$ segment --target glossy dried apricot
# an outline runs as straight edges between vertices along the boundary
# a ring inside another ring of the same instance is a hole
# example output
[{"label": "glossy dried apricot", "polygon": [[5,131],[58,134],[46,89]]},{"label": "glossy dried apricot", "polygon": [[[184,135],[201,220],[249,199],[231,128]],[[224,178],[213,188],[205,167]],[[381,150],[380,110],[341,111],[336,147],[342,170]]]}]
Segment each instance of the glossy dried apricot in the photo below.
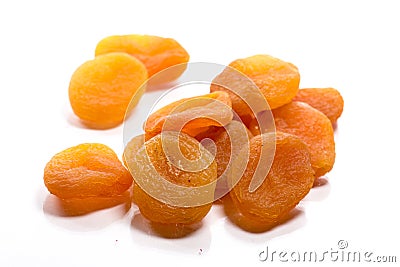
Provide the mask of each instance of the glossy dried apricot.
[{"label": "glossy dried apricot", "polygon": [[[183,133],[164,132],[146,141],[135,155],[125,154],[126,161],[130,170],[134,175],[135,182],[133,188],[133,195],[142,215],[149,220],[153,222],[167,224],[190,224],[198,222],[207,214],[211,207],[214,197],[215,181],[217,178],[217,166],[211,154],[195,139]],[[166,146],[178,141],[180,153],[188,160],[194,161],[199,159],[209,161],[210,165],[205,168],[201,168],[197,171],[187,170],[182,165],[180,160],[177,162],[172,161],[179,156],[168,154]],[[206,185],[210,185],[206,191],[201,191],[196,193],[196,189]],[[202,194],[207,191],[208,193]]]},{"label": "glossy dried apricot", "polygon": [[242,147],[249,142],[249,141],[253,136],[249,130],[247,129],[245,125],[238,121],[235,120],[230,123],[224,127],[218,127],[219,129],[213,132],[206,135],[206,137],[212,139],[216,147],[215,160],[217,164],[217,174],[219,178],[226,170],[230,161],[234,158]]},{"label": "glossy dried apricot", "polygon": [[[253,232],[265,231],[271,228],[285,220],[292,209],[305,197],[312,187],[314,180],[314,173],[310,161],[310,153],[306,144],[298,137],[288,134],[277,132],[275,139],[275,134],[271,133],[262,134],[251,139],[250,144],[250,157],[245,171],[239,181],[230,193],[233,206],[226,206],[225,209],[230,219],[239,226],[244,229]],[[265,149],[265,144],[274,142],[274,138],[276,143],[276,149],[271,168],[265,176],[265,180],[254,192],[250,192],[249,188],[254,175],[258,167],[261,151]]]},{"label": "glossy dried apricot", "polygon": [[[133,191],[134,198],[142,215],[149,220],[153,222],[165,224],[192,224],[198,222],[207,214],[210,209],[214,199],[215,181],[217,177],[217,166],[212,155],[195,139],[183,133],[171,132],[164,132],[156,136],[145,142],[143,146],[134,154],[126,153],[125,158],[131,172],[134,174],[135,184]],[[186,170],[182,161],[177,154],[169,154],[167,146],[175,143],[179,144],[178,150],[185,159],[189,161],[191,167],[202,167],[195,170]],[[195,191],[205,186],[205,190]],[[204,166],[201,164],[210,163]]]},{"label": "glossy dried apricot", "polygon": [[77,216],[87,214],[91,212],[113,207],[118,205],[125,204],[126,209],[130,209],[131,200],[130,191],[125,191],[120,195],[109,197],[94,197],[76,198],[58,199],[58,206],[62,215],[69,216]]},{"label": "glossy dried apricot", "polygon": [[[108,128],[116,126],[122,122],[124,118],[126,110],[133,96],[135,96],[137,101],[141,96],[145,87],[140,86],[147,80],[147,72],[145,66],[137,59],[124,53],[111,53],[105,55],[99,56],[92,60],[88,61],[83,64],[73,73],[69,86],[69,98],[71,106],[75,114],[87,125],[94,128]],[[131,107],[135,106],[131,104]]]},{"label": "glossy dried apricot", "polygon": [[311,163],[314,169],[316,178],[320,177],[331,170],[335,161],[335,149],[334,134],[331,122],[324,114],[305,103],[301,102],[293,102],[272,111],[275,119],[276,130],[295,135],[302,139],[309,147],[311,154]]},{"label": "glossy dried apricot", "polygon": [[294,101],[300,101],[306,103],[325,114],[330,120],[332,124],[336,123],[337,119],[341,116],[343,109],[344,105],[344,101],[339,91],[333,88],[303,88],[305,89],[300,89],[294,99]]},{"label": "glossy dried apricot", "polygon": [[[185,49],[175,40],[171,38],[165,38],[157,36],[145,35],[137,35],[134,34],[130,35],[122,35],[110,36],[103,39],[97,44],[95,55],[99,55],[114,52],[125,52],[137,58],[146,66],[149,77],[167,68],[178,64],[187,63],[189,60],[189,55]],[[169,77],[163,82],[174,80],[180,76],[186,68],[184,64],[174,69],[174,72],[169,72]]]},{"label": "glossy dried apricot", "polygon": [[[237,156],[239,152],[244,147],[249,145],[249,141],[253,136],[243,123],[234,120],[224,127],[214,127],[195,137],[215,156],[215,160],[217,164],[217,174],[218,180],[215,193],[215,199],[219,199],[228,193],[231,189],[227,183],[227,175],[231,167],[232,163]],[[211,139],[213,143],[211,143],[206,139]]]},{"label": "glossy dried apricot", "polygon": [[131,186],[133,179],[129,172],[125,169],[112,149],[102,144],[92,143],[85,143],[67,149],[56,154],[46,165],[44,172],[44,182],[49,192],[63,199],[98,197],[108,197],[119,196]]},{"label": "glossy dried apricot", "polygon": [[202,132],[207,130],[209,126],[223,126],[227,124],[231,121],[233,116],[231,108],[231,101],[229,96],[226,92],[216,91],[216,92],[204,95],[181,99],[170,104],[156,111],[149,116],[144,125],[144,128],[147,140],[165,130],[168,131],[181,131],[191,136],[195,136]]},{"label": "glossy dried apricot", "polygon": [[[299,88],[300,76],[297,67],[292,64],[273,57],[268,55],[256,55],[250,57],[236,60],[230,63],[228,68],[227,68],[213,80],[210,89],[211,93],[217,90],[227,91],[230,95],[232,100],[232,108],[241,116],[254,114],[250,109],[255,104],[249,103],[252,97],[257,97],[252,87],[247,84],[241,84],[237,74],[231,71],[229,67],[237,70],[251,79],[259,89],[271,108],[272,109],[279,107],[291,101],[296,94]],[[242,100],[246,96],[246,101]],[[260,110],[256,110],[258,113]]]}]

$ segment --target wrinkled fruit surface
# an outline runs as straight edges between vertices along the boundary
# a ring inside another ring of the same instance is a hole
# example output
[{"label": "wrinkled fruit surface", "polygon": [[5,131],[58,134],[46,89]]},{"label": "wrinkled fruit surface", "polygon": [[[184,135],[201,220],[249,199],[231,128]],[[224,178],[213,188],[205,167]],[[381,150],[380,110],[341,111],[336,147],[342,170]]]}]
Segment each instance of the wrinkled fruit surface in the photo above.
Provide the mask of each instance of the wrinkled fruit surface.
[{"label": "wrinkled fruit surface", "polygon": [[[227,183],[227,176],[234,160],[243,147],[249,146],[250,140],[253,136],[243,123],[234,120],[224,127],[214,127],[195,137],[215,156],[215,160],[217,164],[217,171],[218,181],[215,194],[216,199],[220,198],[229,193],[231,188]],[[208,142],[207,139],[211,139],[213,143]]]},{"label": "wrinkled fruit surface", "polygon": [[182,99],[174,102],[156,111],[149,116],[144,125],[144,128],[147,140],[163,131],[181,131],[191,136],[195,136],[202,132],[207,130],[209,126],[223,126],[227,124],[231,121],[233,116],[231,108],[231,101],[229,95],[225,92],[217,91],[212,93],[200,96]]},{"label": "wrinkled fruit surface", "polygon": [[272,165],[270,170],[261,186],[253,192],[249,192],[249,186],[255,172],[261,152],[263,142],[273,142],[275,135],[267,133],[252,138],[250,142],[250,158],[243,176],[230,193],[231,203],[227,202],[225,210],[230,219],[239,226],[247,231],[256,232],[265,231],[271,228],[287,219],[291,210],[303,199],[313,186],[314,178],[314,172],[311,166],[309,149],[305,143],[295,136],[288,134],[277,132],[276,135],[276,150]]},{"label": "wrinkled fruit surface", "polygon": [[111,54],[102,55],[81,65],[73,74],[69,86],[69,98],[71,106],[75,114],[88,126],[94,128],[108,128],[116,126],[122,122],[124,118],[126,110],[133,96],[140,98],[145,88],[140,86],[147,80],[147,72],[145,66],[137,59],[125,53],[109,53]]},{"label": "wrinkled fruit surface", "polygon": [[292,134],[297,136],[307,144],[310,150],[311,156],[311,163],[314,169],[316,178],[320,177],[332,169],[335,161],[335,149],[334,134],[331,122],[324,114],[305,103],[301,102],[292,102],[273,111],[277,131],[280,131]]},{"label": "wrinkled fruit surface", "polygon": [[344,101],[339,91],[333,88],[307,88],[303,89],[300,89],[293,101],[300,101],[306,103],[325,114],[330,120],[334,124],[341,115],[343,110],[344,105]]},{"label": "wrinkled fruit surface", "polygon": [[[145,35],[120,35],[118,36],[110,36],[103,39],[98,43],[95,52],[96,56],[113,52],[125,52],[138,59],[145,65],[149,76],[150,77],[162,70],[175,65],[189,62],[189,55],[187,52],[178,42],[171,38],[165,38],[157,36]],[[164,77],[164,82],[170,81],[174,80],[180,76],[186,68],[185,64],[175,67],[174,71],[168,73],[168,77]]]},{"label": "wrinkled fruit surface", "polygon": [[[213,190],[215,190],[215,181],[217,178],[217,165],[213,159],[212,154],[207,151],[197,140],[183,133],[164,132],[143,143],[145,144],[135,153],[131,153],[128,145],[124,154],[126,162],[135,179],[135,185],[133,188],[133,193],[135,201],[139,208],[142,215],[152,222],[167,224],[192,224],[198,222],[207,214],[211,207],[213,199]],[[197,206],[187,207],[183,207],[160,201],[156,198],[163,197],[168,200],[178,197],[184,200],[198,197],[195,195],[191,195],[190,191],[173,192],[163,184],[159,182],[159,178],[163,179],[171,184],[188,188],[193,188],[211,184],[212,193],[206,204]],[[196,160],[203,157],[211,163],[207,168],[194,172],[185,170],[180,166],[176,166],[169,160],[176,155],[167,155],[164,147],[178,139],[179,146],[179,150],[187,160]],[[157,177],[151,173],[148,163],[151,163],[156,172]],[[151,191],[151,195],[148,193],[149,187]]]},{"label": "wrinkled fruit surface", "polygon": [[62,199],[101,197],[108,197],[119,196],[128,189],[129,189],[132,183],[132,177],[119,160],[116,154],[108,147],[102,144],[92,143],[85,143],[67,149],[56,154],[47,164],[44,170],[44,182],[49,192]]},{"label": "wrinkled fruit surface", "polygon": [[[264,97],[267,101],[271,109],[279,107],[291,101],[296,94],[299,88],[300,76],[297,67],[292,64],[273,57],[268,55],[256,55],[250,57],[236,60],[230,63],[229,67],[237,70],[251,79],[259,89]],[[254,97],[259,97],[253,92],[255,88],[245,84],[241,85],[238,81],[237,74],[233,73],[228,67],[222,73],[215,78],[210,88],[211,92],[218,90],[226,91],[230,94],[232,101],[232,107],[240,116],[247,115],[252,115],[253,112],[249,109],[250,100]],[[241,98],[245,96],[248,97],[245,103]],[[237,94],[232,93],[237,90]],[[254,105],[250,104],[253,109]]]}]

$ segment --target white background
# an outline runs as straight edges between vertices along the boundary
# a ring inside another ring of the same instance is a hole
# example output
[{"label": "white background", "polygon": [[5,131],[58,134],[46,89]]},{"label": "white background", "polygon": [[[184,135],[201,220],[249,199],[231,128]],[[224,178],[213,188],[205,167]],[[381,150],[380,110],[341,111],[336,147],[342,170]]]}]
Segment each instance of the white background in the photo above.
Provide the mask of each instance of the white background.
[{"label": "white background", "polygon": [[[0,206],[0,266],[137,266],[151,264],[163,266],[197,266],[208,264],[268,265],[272,263],[258,261],[259,253],[268,246],[271,250],[304,251],[309,250],[321,252],[337,248],[337,240],[347,240],[349,251],[370,251],[377,255],[396,255],[399,261],[399,160],[399,104],[400,20],[398,4],[394,1],[201,1],[0,1],[0,102],[1,128],[0,149],[1,153]],[[69,105],[67,90],[71,74],[83,62],[93,58],[96,43],[105,36],[131,33],[149,34],[176,38],[189,52],[192,60],[226,64],[235,59],[261,53],[266,53],[297,64],[302,77],[301,87],[334,87],[340,90],[345,100],[345,110],[336,130],[337,158],[335,167],[327,176],[328,184],[313,190],[300,205],[301,214],[288,223],[262,235],[246,233],[230,223],[224,216],[221,208],[216,206],[205,219],[203,227],[190,237],[174,240],[164,239],[147,234],[145,228],[140,229],[140,221],[131,218],[138,208],[133,207],[126,215],[116,208],[77,218],[66,218],[50,214],[51,207],[46,207],[48,195],[42,180],[44,166],[54,153],[83,142],[100,142],[109,145],[121,156],[123,148],[121,127],[106,131],[83,129],[76,124]]]}]

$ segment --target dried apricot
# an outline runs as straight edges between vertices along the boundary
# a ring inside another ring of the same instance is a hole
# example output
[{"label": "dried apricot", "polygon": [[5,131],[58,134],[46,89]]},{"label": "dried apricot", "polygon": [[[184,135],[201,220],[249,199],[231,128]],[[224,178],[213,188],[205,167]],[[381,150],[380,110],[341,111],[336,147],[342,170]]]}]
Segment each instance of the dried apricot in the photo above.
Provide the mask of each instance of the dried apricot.
[{"label": "dried apricot", "polygon": [[[266,231],[285,220],[292,209],[305,197],[312,187],[314,180],[314,173],[310,161],[310,153],[306,144],[298,137],[288,134],[277,132],[276,134],[270,133],[259,135],[251,139],[250,144],[250,156],[246,169],[241,178],[234,188],[230,191],[230,196],[233,206],[226,206],[225,209],[230,219],[239,226],[246,230],[254,232]],[[276,141],[276,148],[271,168],[265,175],[265,179],[262,183],[254,192],[250,192],[249,188],[258,167],[260,156],[266,146],[263,144],[269,144]]]},{"label": "dried apricot", "polygon": [[295,101],[272,111],[275,119],[276,130],[295,135],[302,139],[309,147],[311,154],[311,163],[314,169],[316,178],[320,177],[331,170],[335,161],[335,149],[334,134],[331,122],[324,114],[305,103]]},{"label": "dried apricot", "polygon": [[[232,68],[237,70],[250,78],[259,89],[271,108],[272,109],[279,107],[291,101],[296,94],[299,88],[300,76],[297,67],[292,64],[273,57],[268,55],[257,55],[246,58],[236,60],[230,63],[227,68],[213,80],[210,89],[211,93],[217,90],[227,91],[230,95],[232,100],[232,107],[240,116],[247,115],[254,113],[250,108],[254,109],[254,103],[249,103],[253,97],[259,98],[256,93],[256,89],[247,83],[239,84],[246,81],[239,79],[237,74],[229,69]],[[256,110],[257,113],[262,110]]]},{"label": "dried apricot", "polygon": [[226,92],[216,91],[216,92],[200,96],[182,99],[174,102],[156,111],[149,116],[144,125],[144,129],[146,134],[146,141],[164,130],[169,131],[181,131],[190,135],[191,136],[195,136],[202,132],[207,130],[209,126],[223,126],[227,124],[232,120],[233,114],[232,114],[230,97]]},{"label": "dried apricot", "polygon": [[91,143],[85,143],[67,149],[56,154],[47,164],[44,170],[44,182],[49,192],[63,199],[78,198],[101,197],[108,197],[119,196],[131,186],[133,179],[129,172],[125,169],[112,149],[103,144]]},{"label": "dried apricot", "polygon": [[[190,224],[198,222],[207,214],[210,209],[214,199],[215,181],[217,177],[217,166],[211,153],[206,150],[197,140],[184,133],[172,132],[164,132],[156,136],[145,142],[143,146],[134,154],[128,153],[125,154],[125,159],[130,171],[134,174],[135,184],[133,188],[133,195],[142,215],[149,220],[153,222],[165,224]],[[198,168],[187,170],[184,163],[176,152],[171,154],[167,146],[178,144],[179,153],[188,161],[191,167]]]},{"label": "dried apricot", "polygon": [[271,111],[266,110],[258,113],[254,116],[247,117],[245,123],[250,132],[254,135],[253,136],[259,135],[262,133],[270,132],[274,132],[275,128],[274,119]]},{"label": "dried apricot", "polygon": [[[213,140],[216,147],[216,151],[215,158],[217,165],[217,174],[219,178],[225,171],[229,163],[233,158],[239,151],[253,136],[246,126],[238,121],[234,120],[224,127],[217,127],[220,128],[212,133],[209,133],[207,137]],[[232,151],[233,148],[236,151]]]},{"label": "dried apricot", "polygon": [[126,144],[122,158],[125,166],[128,167],[126,159],[133,159],[138,150],[139,150],[144,143],[145,141],[144,135],[139,135],[134,137]]},{"label": "dried apricot", "polygon": [[338,90],[331,88],[306,88],[304,89],[300,89],[294,99],[294,101],[300,101],[306,103],[325,114],[330,120],[332,124],[336,123],[337,119],[341,116],[344,106],[344,102],[342,97]]},{"label": "dried apricot", "polygon": [[[219,199],[229,192],[231,188],[227,185],[227,175],[234,159],[236,158],[240,150],[247,146],[248,148],[249,141],[253,136],[243,123],[234,120],[224,127],[216,127],[212,128],[208,131],[196,136],[196,139],[200,141],[211,153],[215,155],[215,160],[217,164],[217,174],[218,180],[215,195],[215,199]],[[203,142],[208,138],[213,141],[212,145],[208,145],[208,142]]]},{"label": "dried apricot", "polygon": [[63,215],[70,216],[76,216],[81,215],[100,210],[113,207],[122,204],[126,204],[126,209],[130,209],[131,200],[130,191],[125,191],[120,195],[109,197],[94,197],[76,198],[58,199],[59,208]]},{"label": "dried apricot", "polygon": [[145,66],[137,59],[124,53],[109,53],[111,54],[102,55],[84,63],[73,73],[69,86],[69,98],[71,106],[75,114],[87,125],[94,128],[110,128],[122,123],[127,108],[133,96],[139,99],[145,88],[140,86],[147,80],[147,72]]},{"label": "dried apricot", "polygon": [[[146,66],[149,77],[167,68],[178,64],[187,63],[189,60],[189,55],[185,49],[175,40],[171,38],[165,38],[157,36],[145,35],[137,35],[134,34],[130,35],[122,35],[110,36],[103,39],[97,44],[95,55],[99,55],[114,52],[125,52],[137,58]],[[170,81],[174,80],[180,76],[186,68],[185,64],[175,68],[173,73],[169,72],[169,76],[167,79]]]}]

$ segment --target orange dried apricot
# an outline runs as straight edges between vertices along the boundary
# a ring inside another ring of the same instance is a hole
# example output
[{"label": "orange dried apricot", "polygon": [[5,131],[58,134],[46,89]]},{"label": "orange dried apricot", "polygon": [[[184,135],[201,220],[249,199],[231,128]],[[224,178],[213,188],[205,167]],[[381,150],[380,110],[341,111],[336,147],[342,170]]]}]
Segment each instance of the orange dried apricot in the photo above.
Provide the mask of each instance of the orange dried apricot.
[{"label": "orange dried apricot", "polygon": [[[255,232],[265,231],[273,227],[287,219],[289,212],[293,210],[300,200],[304,198],[313,186],[314,178],[314,173],[310,161],[310,153],[306,144],[298,137],[288,134],[277,132],[276,136],[272,133],[268,133],[256,136],[250,140],[250,156],[246,169],[241,178],[234,188],[230,191],[230,197],[232,200],[231,206],[227,201],[225,209],[229,218],[240,227],[248,231]],[[276,149],[271,168],[262,183],[254,192],[250,192],[249,187],[258,166],[261,153],[265,148],[264,143],[270,143],[276,140]]]},{"label": "orange dried apricot", "polygon": [[109,197],[118,196],[130,188],[133,178],[121,163],[113,150],[105,145],[96,143],[86,143],[66,149],[53,156],[44,169],[44,182],[49,192],[63,199],[101,197]]},{"label": "orange dried apricot", "polygon": [[130,209],[131,197],[129,191],[125,191],[120,195],[109,197],[97,197],[75,198],[59,199],[59,206],[61,209],[63,215],[70,216],[75,216],[87,214],[91,212],[113,207],[121,204],[125,204],[127,209]]},{"label": "orange dried apricot", "polygon": [[[134,198],[142,215],[152,222],[164,224],[192,224],[198,222],[207,214],[211,207],[214,196],[215,185],[215,181],[217,177],[217,166],[212,155],[195,139],[184,133],[170,132],[164,132],[143,143],[145,144],[135,153],[129,153],[129,147],[127,153],[124,154],[126,162],[129,167],[130,171],[134,174],[135,184],[133,191]],[[204,168],[200,168],[196,171],[190,170],[186,170],[180,160],[175,162],[173,160],[179,156],[177,155],[168,154],[166,147],[175,142],[179,145],[179,151],[185,159],[193,162],[191,166],[196,165],[196,160],[200,160],[200,164],[208,161],[210,164]],[[207,190],[196,193],[196,189],[208,185]],[[207,192],[205,195],[200,192]]]},{"label": "orange dried apricot", "polygon": [[277,109],[273,110],[276,128],[277,130],[295,135],[302,139],[309,147],[311,154],[311,163],[314,169],[316,178],[317,178],[325,174],[331,170],[335,161],[335,149],[334,134],[331,122],[324,114],[305,103],[295,101]]},{"label": "orange dried apricot", "polygon": [[84,63],[73,73],[69,86],[69,98],[71,106],[75,114],[87,125],[94,128],[108,128],[116,126],[122,122],[124,118],[126,110],[133,96],[140,98],[145,88],[140,86],[147,80],[147,72],[145,66],[137,59],[125,53],[109,53],[111,54],[102,55]]},{"label": "orange dried apricot", "polygon": [[332,124],[336,123],[337,119],[341,116],[343,109],[344,105],[344,101],[339,91],[333,88],[305,88],[299,90],[297,94],[293,100],[298,101],[304,102],[325,114],[330,120]]},{"label": "orange dried apricot", "polygon": [[[234,145],[237,150],[241,149],[253,136],[246,126],[238,121],[234,120],[224,127],[216,127],[216,129],[205,134],[203,138],[209,138],[213,140],[216,147],[215,160],[217,164],[217,176],[220,177],[226,170],[230,161],[233,160],[232,149]],[[235,151],[236,154],[240,151]],[[241,137],[245,136],[245,138]]]},{"label": "orange dried apricot", "polygon": [[[167,68],[178,64],[187,63],[189,60],[189,55],[185,49],[175,40],[171,38],[165,38],[157,36],[145,35],[137,35],[134,34],[130,35],[122,35],[110,36],[103,39],[97,44],[95,55],[99,55],[114,52],[125,52],[137,58],[146,66],[149,77]],[[169,76],[167,79],[170,81],[174,80],[180,76],[186,68],[186,65],[181,65],[177,68],[175,68],[173,73],[169,72]]]},{"label": "orange dried apricot", "polygon": [[[163,129],[168,131],[172,130],[177,131],[181,130],[185,133],[191,136],[195,136],[202,132],[207,130],[209,126],[223,126],[227,124],[231,121],[233,116],[231,108],[231,101],[229,95],[225,92],[217,91],[206,95],[205,95],[182,99],[174,102],[156,111],[149,116],[144,125],[144,128],[147,140],[160,133]],[[184,127],[180,130],[180,126]]]},{"label": "orange dried apricot", "polygon": [[[210,147],[215,149],[215,160],[217,164],[217,172],[218,182],[216,187],[215,198],[216,199],[222,198],[224,196],[231,190],[227,182],[227,175],[229,172],[233,162],[242,148],[249,145],[250,140],[253,136],[250,132],[245,125],[238,121],[234,120],[224,127],[218,127],[219,129],[213,131],[209,131],[205,136],[205,138],[210,138],[214,143],[215,147]],[[204,147],[208,148],[207,146]]]},{"label": "orange dried apricot", "polygon": [[[251,79],[259,89],[272,109],[279,107],[291,101],[296,94],[299,88],[300,76],[297,67],[292,64],[273,57],[268,55],[256,55],[250,57],[236,60],[230,63],[228,68],[227,68],[213,80],[210,89],[211,93],[217,90],[227,91],[230,95],[232,100],[232,107],[240,116],[252,114],[249,105],[253,108],[253,104],[249,104],[249,100],[257,94],[249,90],[255,90],[247,84],[240,85],[237,75],[230,68],[236,69]],[[242,98],[247,96],[246,103]]]}]

